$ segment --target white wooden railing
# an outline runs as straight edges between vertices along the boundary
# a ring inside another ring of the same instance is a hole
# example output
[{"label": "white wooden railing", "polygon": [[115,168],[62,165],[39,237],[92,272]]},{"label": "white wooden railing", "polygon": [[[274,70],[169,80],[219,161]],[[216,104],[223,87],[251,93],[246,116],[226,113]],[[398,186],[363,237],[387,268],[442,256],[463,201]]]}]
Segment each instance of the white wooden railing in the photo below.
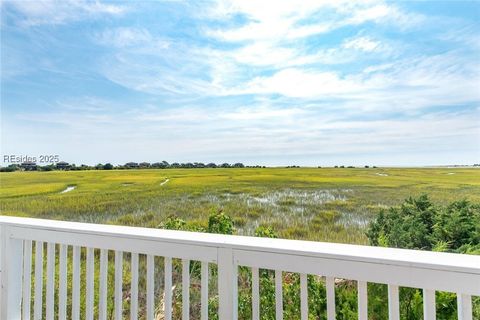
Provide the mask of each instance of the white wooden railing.
[{"label": "white wooden railing", "polygon": [[[237,274],[239,265],[252,269],[252,319],[260,318],[259,269],[275,270],[276,319],[283,319],[282,284],[282,272],[300,273],[300,310],[296,319],[308,319],[307,274],[326,276],[327,316],[329,320],[335,319],[335,278],[356,280],[358,284],[358,318],[367,320],[367,282],[388,284],[389,319],[399,320],[399,286],[423,289],[424,319],[436,319],[435,291],[456,292],[458,304],[458,319],[472,320],[472,296],[480,296],[480,257],[476,256],[327,243],[208,234],[188,232],[10,217],[0,217],[1,319],[54,319],[54,313],[61,319],[80,319],[81,302],[85,305],[85,319],[93,319],[95,308],[99,319],[107,319],[108,286],[114,285],[114,319],[128,318],[137,319],[139,290],[139,255],[146,260],[146,297],[146,319],[154,319],[155,307],[154,294],[155,256],[164,257],[164,319],[172,319],[172,259],[182,259],[182,309],[182,319],[189,319],[190,261],[201,261],[201,319],[208,318],[208,264],[218,264],[218,274],[219,320],[238,319]],[[131,278],[129,303],[130,315],[124,314],[123,309],[122,270],[124,253],[130,257]],[[108,283],[109,251],[114,264],[114,284]],[[81,265],[85,270],[84,278],[85,296],[81,298]],[[95,269],[98,276],[99,288],[95,288]],[[35,281],[32,291],[32,274]],[[69,279],[71,288],[67,290]],[[96,291],[98,299],[93,299]]]}]

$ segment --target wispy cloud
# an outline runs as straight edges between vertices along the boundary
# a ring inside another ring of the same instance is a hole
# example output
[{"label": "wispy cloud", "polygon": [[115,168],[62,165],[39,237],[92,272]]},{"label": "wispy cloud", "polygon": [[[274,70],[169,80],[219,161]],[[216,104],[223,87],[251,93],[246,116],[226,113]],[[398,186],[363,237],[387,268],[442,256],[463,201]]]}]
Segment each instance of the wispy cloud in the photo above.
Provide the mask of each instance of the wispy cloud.
[{"label": "wispy cloud", "polygon": [[126,12],[127,6],[123,4],[111,3],[103,3],[99,1],[83,0],[49,0],[21,1],[7,0],[4,5],[13,7],[15,11],[19,13],[18,23],[25,26],[33,26],[51,24],[56,25],[79,20],[90,17],[97,17],[103,15],[110,15],[117,16]]},{"label": "wispy cloud", "polygon": [[357,37],[359,38],[348,39],[344,41],[342,45],[344,48],[351,49],[359,50],[368,52],[372,52],[378,50],[379,50],[382,45],[380,41],[376,41],[368,37]]},{"label": "wispy cloud", "polygon": [[448,105],[459,105],[480,101],[480,94],[478,87],[480,80],[480,74],[478,66],[470,69],[468,60],[452,52],[435,56],[428,56],[412,57],[398,61],[394,64],[383,65],[365,68],[364,72],[355,73],[342,76],[340,73],[294,68],[284,69],[269,76],[257,77],[238,89],[239,93],[248,94],[278,94],[288,97],[311,99],[324,99],[335,98],[346,101],[350,104],[357,104],[358,108],[377,109],[390,109],[394,104],[397,111]]},{"label": "wispy cloud", "polygon": [[[121,49],[107,60],[117,60],[104,68],[106,76],[113,81],[133,89],[151,93],[160,93],[217,95],[234,94],[241,92],[233,89],[263,75],[263,68],[273,68],[283,74],[289,71],[281,69],[314,65],[346,63],[359,58],[359,51],[385,54],[391,52],[387,44],[368,36],[348,39],[332,47],[316,47],[308,44],[303,38],[328,33],[336,29],[350,25],[357,25],[368,22],[393,24],[400,21],[405,26],[411,19],[412,25],[420,20],[415,15],[409,20],[410,14],[381,1],[339,2],[315,1],[305,1],[300,4],[288,1],[271,3],[267,1],[260,4],[241,1],[221,1],[216,3],[208,13],[200,16],[197,28],[204,32],[205,39],[202,43],[172,42],[151,34],[146,30],[135,28],[122,28],[104,31],[97,39]],[[236,17],[245,17],[245,22],[228,28],[208,26],[215,21],[229,19]],[[225,43],[225,45],[212,47],[211,38]],[[145,72],[144,65],[149,68],[151,72]],[[331,74],[327,71],[323,76]]]},{"label": "wispy cloud", "polygon": [[369,1],[303,1],[299,2],[291,1],[263,1],[259,3],[237,0],[229,1],[218,1],[215,7],[210,12],[211,16],[218,19],[230,19],[236,16],[243,16],[248,20],[245,24],[225,30],[210,30],[210,35],[226,41],[281,40],[302,38],[329,32],[335,29],[349,25],[359,25],[367,22],[386,23],[393,23],[405,28],[421,23],[422,18],[420,14],[406,13],[394,5],[375,0]]},{"label": "wispy cloud", "polygon": [[[104,30],[103,32],[95,34],[95,40],[100,44],[106,46],[112,47],[123,48],[135,46],[155,41],[150,33],[147,29],[143,28],[121,27],[120,28],[110,29]],[[167,47],[169,43],[163,42],[159,47]]]}]

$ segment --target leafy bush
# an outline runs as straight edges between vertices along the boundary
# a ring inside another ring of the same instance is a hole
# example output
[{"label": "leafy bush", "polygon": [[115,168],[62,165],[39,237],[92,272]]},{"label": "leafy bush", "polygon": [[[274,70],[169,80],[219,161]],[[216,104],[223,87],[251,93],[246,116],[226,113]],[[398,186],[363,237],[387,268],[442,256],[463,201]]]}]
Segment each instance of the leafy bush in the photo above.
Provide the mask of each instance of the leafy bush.
[{"label": "leafy bush", "polygon": [[173,230],[188,230],[187,224],[186,221],[175,216],[169,216],[166,221],[159,226],[159,228]]},{"label": "leafy bush", "polygon": [[277,238],[278,238],[278,236],[276,232],[274,231],[272,227],[268,226],[258,226],[260,227],[256,228],[254,235],[255,234],[256,237]]},{"label": "leafy bush", "polygon": [[207,231],[208,233],[229,234],[233,234],[235,230],[234,227],[233,219],[227,215],[224,214],[222,210],[217,210],[213,209],[211,213],[208,220],[208,226]]},{"label": "leafy bush", "polygon": [[106,163],[103,167],[104,170],[112,170],[114,168],[112,164],[110,163]]},{"label": "leafy bush", "polygon": [[399,207],[392,207],[387,210],[382,210],[368,228],[367,235],[372,245],[425,250],[445,251],[463,253],[474,253],[480,251],[480,208],[479,204],[473,204],[466,200],[456,201],[445,207],[433,205],[426,194],[416,198],[409,198]]}]

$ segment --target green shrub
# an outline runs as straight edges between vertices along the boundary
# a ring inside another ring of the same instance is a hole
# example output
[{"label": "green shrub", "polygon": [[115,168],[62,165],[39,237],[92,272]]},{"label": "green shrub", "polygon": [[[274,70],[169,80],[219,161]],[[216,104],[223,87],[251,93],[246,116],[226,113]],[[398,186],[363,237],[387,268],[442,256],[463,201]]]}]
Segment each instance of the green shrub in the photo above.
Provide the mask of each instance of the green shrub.
[{"label": "green shrub", "polygon": [[452,202],[449,206],[435,206],[425,194],[417,198],[409,198],[399,207],[392,207],[387,210],[382,209],[376,218],[370,223],[367,233],[371,245],[378,245],[410,249],[445,251],[464,253],[478,252],[480,248],[480,205],[476,205],[464,200]]},{"label": "green shrub", "polygon": [[186,221],[175,216],[169,216],[166,221],[159,225],[159,228],[173,230],[187,230],[187,225]]},{"label": "green shrub", "polygon": [[260,226],[256,228],[254,235],[255,234],[256,237],[277,238],[278,238],[278,236],[276,232],[274,231],[272,227],[268,226]]},{"label": "green shrub", "polygon": [[208,222],[208,226],[207,231],[208,233],[229,234],[233,234],[235,230],[234,227],[233,219],[227,215],[224,214],[222,210],[217,210],[213,209],[209,217]]}]

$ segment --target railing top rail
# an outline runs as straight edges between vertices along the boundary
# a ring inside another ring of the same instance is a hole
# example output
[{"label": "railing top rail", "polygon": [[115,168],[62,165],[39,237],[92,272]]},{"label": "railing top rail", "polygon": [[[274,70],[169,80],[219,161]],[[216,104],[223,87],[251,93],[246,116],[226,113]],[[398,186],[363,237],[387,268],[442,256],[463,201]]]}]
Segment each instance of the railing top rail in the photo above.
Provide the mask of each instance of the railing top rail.
[{"label": "railing top rail", "polygon": [[391,265],[458,272],[480,275],[480,256],[462,254],[444,253],[414,250],[331,243],[307,241],[224,235],[193,232],[109,225],[27,218],[0,216],[0,225],[80,234],[148,240],[201,246],[274,253],[302,256]]}]

